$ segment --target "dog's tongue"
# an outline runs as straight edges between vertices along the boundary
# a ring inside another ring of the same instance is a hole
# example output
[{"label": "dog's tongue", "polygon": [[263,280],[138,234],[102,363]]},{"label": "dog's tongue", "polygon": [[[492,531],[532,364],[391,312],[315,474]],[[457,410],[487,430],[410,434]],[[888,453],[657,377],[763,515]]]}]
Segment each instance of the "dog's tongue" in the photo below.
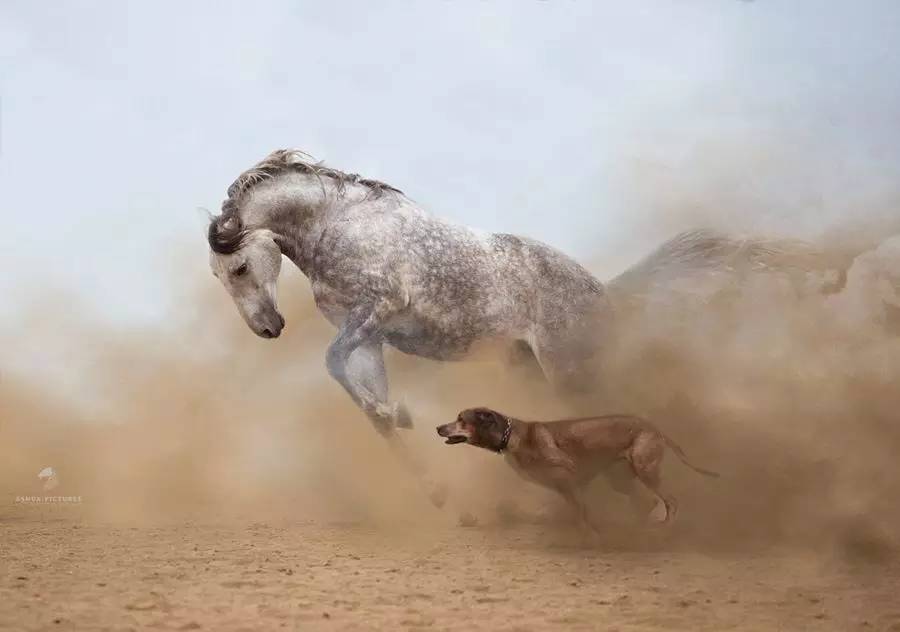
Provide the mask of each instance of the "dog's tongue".
[{"label": "dog's tongue", "polygon": [[461,443],[466,441],[466,438],[462,436],[451,436],[446,439],[445,444],[456,444]]}]

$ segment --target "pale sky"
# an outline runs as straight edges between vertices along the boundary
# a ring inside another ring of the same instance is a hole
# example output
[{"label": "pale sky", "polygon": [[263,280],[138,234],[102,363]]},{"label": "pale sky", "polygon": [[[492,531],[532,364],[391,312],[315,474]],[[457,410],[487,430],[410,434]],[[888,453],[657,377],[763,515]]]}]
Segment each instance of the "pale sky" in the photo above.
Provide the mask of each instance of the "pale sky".
[{"label": "pale sky", "polygon": [[0,317],[15,315],[37,288],[64,289],[111,319],[145,325],[166,318],[173,263],[206,271],[205,225],[196,207],[217,210],[231,179],[276,147],[299,147],[332,166],[390,182],[435,213],[478,227],[535,236],[588,261],[631,243],[637,206],[666,204],[669,185],[677,196],[709,177],[718,179],[733,203],[774,209],[771,216],[783,219],[802,206],[829,218],[846,209],[848,191],[878,191],[899,181],[900,147],[900,3],[895,0],[693,0],[523,0],[277,1],[246,3],[4,0],[0,5],[0,246],[5,266],[0,279]]}]

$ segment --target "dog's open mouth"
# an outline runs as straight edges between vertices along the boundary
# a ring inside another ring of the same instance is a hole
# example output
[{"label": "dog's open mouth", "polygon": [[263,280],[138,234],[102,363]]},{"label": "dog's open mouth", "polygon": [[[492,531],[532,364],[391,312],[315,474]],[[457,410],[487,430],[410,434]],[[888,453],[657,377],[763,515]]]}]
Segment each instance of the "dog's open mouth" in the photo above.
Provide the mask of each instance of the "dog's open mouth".
[{"label": "dog's open mouth", "polygon": [[445,444],[451,444],[449,445],[461,443],[468,441],[466,437],[462,435],[452,435],[446,438]]}]

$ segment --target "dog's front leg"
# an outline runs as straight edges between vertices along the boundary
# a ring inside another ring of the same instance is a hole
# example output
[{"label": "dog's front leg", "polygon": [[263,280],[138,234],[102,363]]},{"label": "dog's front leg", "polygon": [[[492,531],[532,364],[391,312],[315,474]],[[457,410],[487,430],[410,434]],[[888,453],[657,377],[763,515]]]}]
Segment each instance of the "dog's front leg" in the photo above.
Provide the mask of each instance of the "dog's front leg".
[{"label": "dog's front leg", "polygon": [[588,510],[587,505],[584,501],[581,490],[571,485],[563,485],[556,488],[576,513],[579,526],[588,530],[598,533],[603,533],[598,525],[593,521]]}]

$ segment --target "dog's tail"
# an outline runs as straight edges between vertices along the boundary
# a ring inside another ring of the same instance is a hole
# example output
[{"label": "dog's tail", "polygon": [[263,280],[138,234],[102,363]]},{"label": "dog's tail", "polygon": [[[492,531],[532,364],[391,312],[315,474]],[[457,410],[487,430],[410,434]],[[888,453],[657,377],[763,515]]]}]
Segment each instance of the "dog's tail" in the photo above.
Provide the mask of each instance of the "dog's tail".
[{"label": "dog's tail", "polygon": [[663,432],[657,428],[657,431],[671,450],[678,456],[682,463],[699,474],[714,478],[719,478],[720,474],[716,472],[698,467],[691,463],[688,459],[682,448],[672,439]]}]

